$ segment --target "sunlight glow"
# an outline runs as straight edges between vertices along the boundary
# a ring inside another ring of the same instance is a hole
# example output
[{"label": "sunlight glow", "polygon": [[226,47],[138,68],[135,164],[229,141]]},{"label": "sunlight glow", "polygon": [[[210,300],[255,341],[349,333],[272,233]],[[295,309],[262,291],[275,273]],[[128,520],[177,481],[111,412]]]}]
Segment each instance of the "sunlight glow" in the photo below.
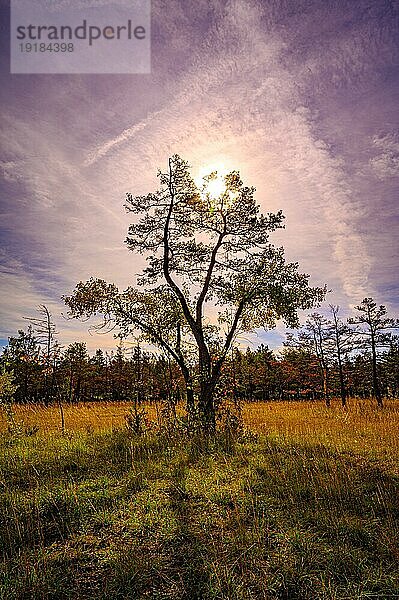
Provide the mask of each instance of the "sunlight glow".
[{"label": "sunlight glow", "polygon": [[[223,163],[209,163],[204,165],[199,169],[198,174],[195,178],[195,182],[198,187],[205,195],[207,192],[212,199],[217,199],[225,190],[224,178],[228,171]],[[206,182],[206,178],[212,173],[216,173],[216,178]]]},{"label": "sunlight glow", "polygon": [[219,177],[223,178],[229,171],[224,162],[218,161],[213,162],[205,163],[201,165],[198,169],[198,173],[195,177],[195,181],[198,187],[202,187],[203,183],[204,183],[203,179],[211,173],[216,171]]},{"label": "sunlight glow", "polygon": [[211,198],[215,200],[220,197],[220,196],[226,189],[224,180],[224,176],[218,174],[216,177],[208,182],[205,189]]},{"label": "sunlight glow", "polygon": [[214,214],[215,210],[225,209],[229,209],[238,197],[238,192],[227,189],[225,179],[227,175],[234,171],[234,167],[230,165],[230,160],[226,159],[226,163],[224,160],[211,161],[207,163],[204,162],[199,168],[194,178],[195,183],[199,189],[202,200],[207,203],[211,214]]}]

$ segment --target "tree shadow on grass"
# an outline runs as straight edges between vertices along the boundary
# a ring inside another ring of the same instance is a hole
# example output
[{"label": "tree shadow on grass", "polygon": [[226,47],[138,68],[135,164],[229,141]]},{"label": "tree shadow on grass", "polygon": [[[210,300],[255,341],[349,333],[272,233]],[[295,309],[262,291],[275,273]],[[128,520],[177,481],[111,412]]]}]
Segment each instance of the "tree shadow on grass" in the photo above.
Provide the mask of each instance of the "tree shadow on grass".
[{"label": "tree shadow on grass", "polygon": [[[399,598],[399,582],[396,568],[399,552],[395,533],[398,529],[398,478],[358,457],[336,453],[323,447],[265,441],[236,447],[227,454],[222,451],[192,459],[184,447],[168,448],[163,454],[160,443],[137,448],[133,471],[127,471],[130,441],[119,436],[112,448],[111,476],[91,480],[79,477],[67,498],[53,490],[49,496],[43,496],[39,513],[30,514],[28,526],[35,527],[35,517],[42,525],[32,531],[32,544],[22,538],[5,570],[0,584],[7,600],[27,598],[105,600],[139,599],[168,600],[330,600],[338,598]],[[23,489],[21,498],[16,498],[9,516],[14,518],[17,529],[23,523]]]}]

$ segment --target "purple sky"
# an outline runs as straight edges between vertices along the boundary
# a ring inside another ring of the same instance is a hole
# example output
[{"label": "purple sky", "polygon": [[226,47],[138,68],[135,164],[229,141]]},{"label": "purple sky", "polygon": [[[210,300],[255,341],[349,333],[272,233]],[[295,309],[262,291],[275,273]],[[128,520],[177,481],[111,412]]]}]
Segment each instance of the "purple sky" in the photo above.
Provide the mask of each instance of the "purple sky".
[{"label": "purple sky", "polygon": [[[125,192],[144,193],[155,189],[157,168],[165,168],[169,154],[178,153],[191,162],[196,175],[207,165],[240,170],[244,182],[257,187],[257,199],[265,211],[282,209],[286,216],[286,229],[272,239],[285,246],[288,260],[298,260],[302,270],[311,274],[314,285],[326,283],[332,291],[327,301],[342,305],[344,314],[367,295],[388,306],[393,314],[398,314],[398,178],[399,168],[398,3],[387,0],[316,0],[213,0],[152,0],[152,75],[9,75],[8,36],[2,36],[1,217],[1,275],[0,342],[27,324],[21,317],[33,315],[38,304],[45,303],[52,310],[64,345],[76,339],[87,340],[89,349],[114,346],[113,339],[87,335],[87,325],[62,320],[60,295],[71,291],[77,281],[98,275],[123,287],[132,283],[143,262],[127,250],[123,243],[130,218],[123,210]],[[279,335],[260,332],[256,341],[278,345]],[[8,12],[2,2],[2,32],[8,29]]]}]

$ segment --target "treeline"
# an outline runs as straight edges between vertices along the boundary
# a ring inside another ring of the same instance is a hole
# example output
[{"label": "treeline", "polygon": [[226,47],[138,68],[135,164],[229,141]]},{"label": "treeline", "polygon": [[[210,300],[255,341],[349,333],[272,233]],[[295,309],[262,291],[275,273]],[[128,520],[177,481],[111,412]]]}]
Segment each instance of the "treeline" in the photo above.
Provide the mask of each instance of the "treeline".
[{"label": "treeline", "polygon": [[71,343],[64,351],[58,346],[54,347],[50,355],[44,352],[30,325],[26,331],[20,330],[17,337],[9,337],[9,343],[0,358],[0,364],[2,368],[13,375],[13,382],[17,387],[14,393],[14,401],[18,403],[34,402],[47,404],[57,400],[73,403],[91,401],[151,400],[173,398],[178,401],[179,388],[178,375],[174,366],[167,358],[153,355],[144,351],[138,345],[128,352],[120,343],[115,351],[105,352],[99,348],[93,356],[89,356],[85,343],[79,342]]},{"label": "treeline", "polygon": [[[233,348],[225,362],[219,392],[220,396],[250,401],[292,399],[323,399],[328,406],[332,397],[340,397],[344,406],[348,397],[374,397],[381,406],[383,397],[399,397],[399,338],[393,334],[399,324],[398,320],[387,317],[385,307],[379,306],[370,298],[366,298],[356,309],[356,315],[345,321],[340,318],[338,307],[330,305],[330,318],[317,313],[310,315],[302,329],[294,334],[288,334],[281,351],[276,353],[262,344],[257,350]],[[166,401],[175,406],[182,397],[184,388],[179,370],[170,358],[145,351],[138,345],[129,348],[120,343],[115,351],[107,352],[98,349],[93,356],[89,356],[85,343],[76,342],[63,349],[57,344],[55,327],[46,306],[41,306],[38,319],[29,319],[27,330],[20,330],[17,336],[11,337],[0,358],[1,373],[13,374],[14,401],[21,403],[81,402],[128,400],[138,402]]]},{"label": "treeline", "polygon": [[[233,366],[231,370],[234,375],[234,385],[237,397],[247,401],[295,399],[324,399],[328,406],[332,398],[341,396],[339,369],[335,360],[329,364],[328,387],[326,393],[319,357],[308,349],[287,347],[277,356],[266,346],[261,346],[255,350],[248,349],[244,352],[235,349]],[[353,356],[347,355],[342,363],[346,392],[343,404],[345,404],[348,397],[369,398],[374,396],[371,357],[368,352],[364,351]],[[379,390],[382,397],[399,397],[399,344],[394,339],[389,349],[379,354],[378,363]]]}]

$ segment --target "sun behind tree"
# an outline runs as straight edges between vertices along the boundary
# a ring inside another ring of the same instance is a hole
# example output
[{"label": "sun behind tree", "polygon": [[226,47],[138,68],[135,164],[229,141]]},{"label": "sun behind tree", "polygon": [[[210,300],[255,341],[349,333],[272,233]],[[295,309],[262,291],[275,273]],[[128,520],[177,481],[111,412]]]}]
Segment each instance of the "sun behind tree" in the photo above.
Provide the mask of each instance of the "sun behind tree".
[{"label": "sun behind tree", "polygon": [[255,187],[245,187],[237,170],[227,174],[221,179],[215,171],[204,178],[204,185],[199,189],[191,175],[188,163],[177,155],[169,159],[167,172],[158,172],[161,189],[143,196],[127,195],[127,210],[141,217],[129,227],[126,243],[130,250],[145,255],[148,264],[138,279],[139,288],[130,287],[122,293],[113,285],[97,278],[78,284],[73,294],[65,299],[72,317],[88,317],[99,313],[104,317],[103,326],[116,326],[125,337],[139,331],[144,338],[168,353],[180,367],[185,382],[188,417],[192,422],[197,421],[206,434],[215,430],[217,404],[216,393],[222,366],[236,335],[259,328],[272,329],[280,318],[290,327],[298,326],[298,309],[309,309],[324,298],[326,289],[309,287],[309,276],[298,272],[298,263],[285,263],[283,248],[276,248],[269,241],[269,233],[283,227],[283,212],[262,214],[254,198]]}]

